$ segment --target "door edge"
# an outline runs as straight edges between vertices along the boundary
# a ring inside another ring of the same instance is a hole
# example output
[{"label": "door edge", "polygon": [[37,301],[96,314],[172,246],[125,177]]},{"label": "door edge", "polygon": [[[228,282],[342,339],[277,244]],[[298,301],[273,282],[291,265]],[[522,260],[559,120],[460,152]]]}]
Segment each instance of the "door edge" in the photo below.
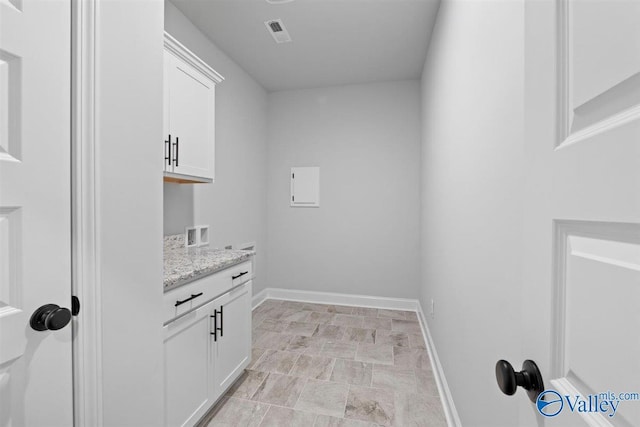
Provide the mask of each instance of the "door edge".
[{"label": "door edge", "polygon": [[95,50],[96,30],[97,0],[71,1],[71,48],[72,52],[71,77],[71,164],[72,236],[72,293],[81,301],[81,310],[73,320],[72,362],[73,366],[73,417],[75,426],[89,425],[99,427],[103,425],[102,375],[101,294],[98,218],[97,214],[98,192],[96,162],[97,143],[96,136],[96,106],[95,102],[96,84],[96,54]]}]

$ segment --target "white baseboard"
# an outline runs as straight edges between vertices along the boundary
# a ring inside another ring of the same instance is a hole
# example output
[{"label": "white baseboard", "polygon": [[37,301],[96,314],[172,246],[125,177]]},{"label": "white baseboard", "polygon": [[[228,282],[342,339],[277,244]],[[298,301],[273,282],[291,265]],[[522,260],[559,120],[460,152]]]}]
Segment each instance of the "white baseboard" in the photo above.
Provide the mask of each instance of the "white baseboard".
[{"label": "white baseboard", "polygon": [[424,313],[419,302],[417,312],[421,325],[431,364],[434,371],[434,375],[443,407],[447,423],[449,427],[461,427],[462,425],[453,400],[445,375],[432,339]]},{"label": "white baseboard", "polygon": [[335,293],[308,291],[276,288],[266,288],[254,296],[252,300],[253,309],[267,299],[272,299],[296,301],[312,303],[341,305],[388,309],[411,311],[416,311],[418,306],[418,301],[413,299],[407,299],[359,295]]},{"label": "white baseboard", "polygon": [[252,310],[253,310],[263,303],[267,298],[267,289],[265,289],[252,296]]},{"label": "white baseboard", "polygon": [[421,306],[418,300],[346,294],[308,291],[276,288],[266,288],[253,296],[252,301],[253,310],[268,299],[288,300],[312,303],[347,305],[365,307],[413,311],[417,313],[419,319],[430,360],[447,422],[449,427],[461,427],[461,422],[458,414],[441,365]]}]

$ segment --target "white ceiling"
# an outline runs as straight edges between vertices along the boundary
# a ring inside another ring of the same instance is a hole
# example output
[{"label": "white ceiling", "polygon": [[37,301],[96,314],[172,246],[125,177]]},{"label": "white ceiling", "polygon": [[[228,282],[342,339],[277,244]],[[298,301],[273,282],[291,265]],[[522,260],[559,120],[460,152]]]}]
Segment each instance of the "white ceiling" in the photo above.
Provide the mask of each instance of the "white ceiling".
[{"label": "white ceiling", "polygon": [[[220,48],[269,91],[392,80],[417,79],[421,74],[432,29],[440,0],[295,0],[288,3],[273,5],[263,0],[171,0],[190,20]],[[264,25],[264,21],[281,18],[294,41],[277,45]]]}]

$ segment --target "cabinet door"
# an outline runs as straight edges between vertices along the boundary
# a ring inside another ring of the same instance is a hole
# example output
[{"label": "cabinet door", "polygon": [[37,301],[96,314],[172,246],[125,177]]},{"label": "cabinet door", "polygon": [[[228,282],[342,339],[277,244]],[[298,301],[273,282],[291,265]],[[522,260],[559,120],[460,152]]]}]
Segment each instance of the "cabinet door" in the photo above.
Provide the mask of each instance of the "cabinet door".
[{"label": "cabinet door", "polygon": [[207,78],[193,67],[170,53],[164,52],[169,61],[169,69],[167,74],[168,86],[168,129],[167,134],[171,134],[172,144],[172,167],[171,172],[193,176],[214,179],[214,151],[215,137],[214,133],[215,107],[215,82]]},{"label": "cabinet door", "polygon": [[219,298],[214,301],[217,309],[223,312],[217,316],[218,326],[222,326],[222,334],[218,334],[217,339],[213,344],[215,349],[215,378],[216,396],[222,394],[242,373],[245,367],[249,364],[251,356],[251,280]]},{"label": "cabinet door", "polygon": [[211,352],[211,314],[213,314],[213,301],[168,324],[164,328],[164,354],[165,398],[164,402],[165,422],[167,426],[175,426],[194,425],[213,403],[214,384],[213,379],[213,356]]}]

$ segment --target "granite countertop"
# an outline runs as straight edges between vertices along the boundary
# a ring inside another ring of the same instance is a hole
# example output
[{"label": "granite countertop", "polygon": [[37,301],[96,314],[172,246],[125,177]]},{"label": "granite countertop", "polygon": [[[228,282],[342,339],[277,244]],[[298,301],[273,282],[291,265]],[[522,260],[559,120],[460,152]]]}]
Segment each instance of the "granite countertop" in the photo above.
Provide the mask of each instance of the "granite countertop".
[{"label": "granite countertop", "polygon": [[247,260],[254,255],[255,251],[245,250],[220,250],[212,249],[207,246],[192,248],[185,248],[185,234],[164,236],[164,292],[173,289]]}]

